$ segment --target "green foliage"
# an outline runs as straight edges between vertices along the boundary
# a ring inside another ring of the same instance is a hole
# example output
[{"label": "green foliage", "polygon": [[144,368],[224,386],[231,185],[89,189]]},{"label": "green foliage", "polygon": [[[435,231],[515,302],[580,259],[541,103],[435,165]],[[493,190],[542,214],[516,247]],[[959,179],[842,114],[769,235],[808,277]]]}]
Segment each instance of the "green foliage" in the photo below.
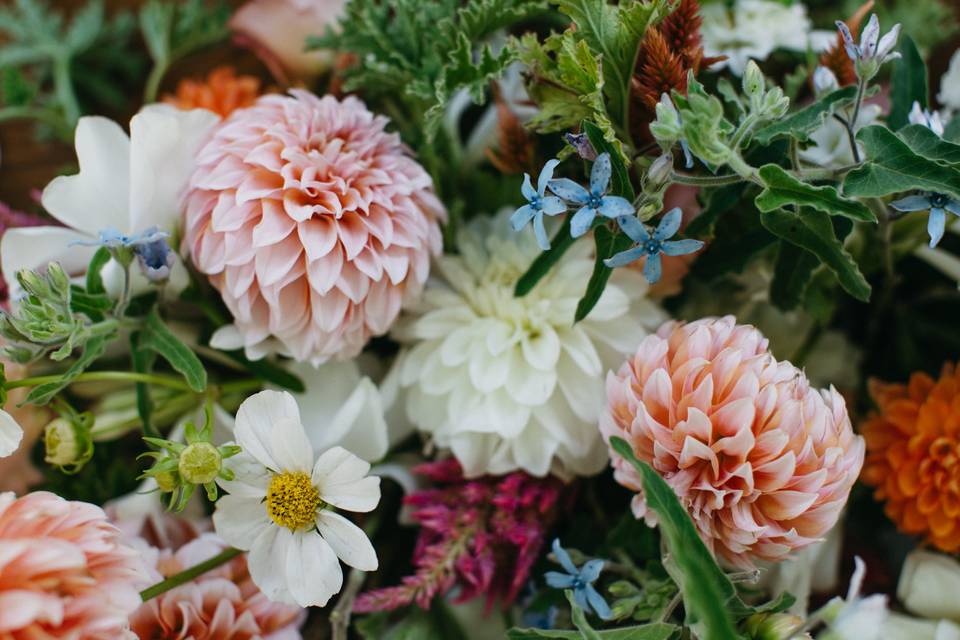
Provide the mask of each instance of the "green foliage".
[{"label": "green foliage", "polygon": [[857,91],[856,87],[850,86],[835,91],[821,98],[814,103],[782,119],[759,129],[754,135],[754,139],[761,144],[766,145],[779,137],[792,137],[801,142],[808,140],[809,135],[821,127],[825,120],[838,110],[852,103],[855,98]]},{"label": "green foliage", "polygon": [[518,298],[524,296],[534,289],[537,284],[563,256],[566,251],[573,245],[574,241],[570,233],[570,215],[565,217],[564,224],[552,239],[550,249],[541,253],[531,264],[527,271],[517,280],[514,293]]},{"label": "green foliage", "polygon": [[635,198],[635,193],[630,180],[628,169],[618,153],[618,145],[612,144],[605,138],[603,130],[595,124],[589,121],[584,121],[580,127],[587,135],[597,154],[608,153],[611,158],[611,192],[632,202]]},{"label": "green foliage", "polygon": [[86,341],[79,356],[67,370],[59,376],[57,380],[39,385],[33,388],[27,396],[25,402],[37,405],[45,405],[58,393],[65,388],[99,358],[104,354],[108,338],[104,336],[96,336]]},{"label": "green foliage", "polygon": [[906,143],[915,154],[929,160],[949,165],[960,165],[960,145],[942,138],[924,125],[916,124],[911,124],[904,127],[897,132],[898,137]]},{"label": "green foliage", "polygon": [[850,172],[843,181],[843,195],[858,197],[879,197],[914,189],[920,189],[949,195],[960,200],[960,170],[944,166],[917,154],[907,144],[888,129],[878,124],[861,129],[856,138],[864,145],[868,161],[865,165]]},{"label": "green foliage", "polygon": [[782,310],[789,311],[799,306],[802,302],[813,273],[820,265],[820,260],[816,255],[790,242],[781,241],[770,289],[770,300],[774,305]]},{"label": "green foliage", "polygon": [[759,168],[758,174],[764,185],[764,189],[755,199],[755,203],[761,212],[768,212],[788,205],[812,207],[827,214],[842,216],[855,220],[869,222],[877,222],[876,216],[861,202],[841,197],[834,186],[813,186],[794,177],[777,165],[769,164]]},{"label": "green foliage", "polygon": [[361,618],[354,627],[363,640],[466,640],[467,636],[442,599],[435,599],[429,612],[414,606],[404,611],[405,615],[397,622],[392,621],[393,615],[389,612],[376,613]]},{"label": "green foliage", "polygon": [[643,625],[612,629],[594,630],[592,635],[587,635],[580,631],[531,629],[514,628],[507,631],[507,640],[537,640],[545,638],[577,640],[584,638],[598,638],[602,640],[669,640],[678,629],[676,625],[661,623]]},{"label": "green foliage", "polygon": [[182,374],[191,389],[199,393],[206,389],[207,381],[207,374],[202,364],[195,354],[167,328],[155,310],[147,316],[139,341],[139,348],[156,352],[160,356],[164,358],[176,371]]},{"label": "green foliage", "polygon": [[613,270],[604,264],[604,260],[630,247],[633,242],[627,235],[618,231],[613,231],[605,225],[601,225],[594,228],[594,235],[596,247],[594,269],[587,285],[586,291],[582,299],[578,303],[575,315],[575,323],[587,317],[600,299]]},{"label": "green foliage", "polygon": [[914,102],[918,102],[922,108],[926,108],[928,104],[928,89],[927,70],[924,60],[912,38],[908,35],[901,35],[899,49],[902,57],[895,61],[892,80],[891,101],[890,111],[887,120],[887,124],[891,129],[898,130],[908,123],[909,114]]}]

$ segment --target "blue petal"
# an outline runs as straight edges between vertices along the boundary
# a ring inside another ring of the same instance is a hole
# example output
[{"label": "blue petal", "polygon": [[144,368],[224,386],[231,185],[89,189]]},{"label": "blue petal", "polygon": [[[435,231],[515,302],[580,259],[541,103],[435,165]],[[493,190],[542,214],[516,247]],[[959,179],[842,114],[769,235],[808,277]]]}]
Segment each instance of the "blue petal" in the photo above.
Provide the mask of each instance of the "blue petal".
[{"label": "blue petal", "polygon": [[570,179],[564,178],[549,181],[548,186],[551,191],[565,200],[579,204],[585,204],[590,198],[590,193],[580,185]]},{"label": "blue petal", "polygon": [[604,599],[591,584],[584,589],[587,599],[593,609],[599,617],[605,620],[612,618],[612,611]]},{"label": "blue petal", "polygon": [[688,169],[692,169],[694,166],[694,160],[688,144],[685,140],[680,140],[680,144],[685,158],[685,167]]},{"label": "blue petal", "polygon": [[960,202],[954,200],[950,200],[945,206],[947,210],[956,215],[960,216]]},{"label": "blue petal", "polygon": [[612,173],[612,167],[609,153],[602,153],[595,161],[591,171],[590,184],[590,190],[593,194],[598,195],[605,193]]},{"label": "blue petal", "polygon": [[556,166],[559,165],[560,161],[556,159],[552,159],[544,165],[538,178],[538,192],[540,196],[544,196],[549,182],[552,180]]},{"label": "blue petal", "polygon": [[931,204],[929,197],[920,195],[914,195],[889,203],[893,208],[902,212],[908,212],[926,210],[930,208]]},{"label": "blue petal", "polygon": [[589,207],[583,207],[576,212],[571,221],[571,237],[576,238],[583,236],[590,228],[597,214],[597,210]]},{"label": "blue petal", "polygon": [[633,262],[647,255],[643,247],[635,247],[616,254],[610,258],[604,260],[604,264],[610,268],[615,268],[624,266]]},{"label": "blue petal", "polygon": [[600,559],[595,559],[587,562],[580,569],[579,574],[582,580],[587,583],[591,583],[597,580],[601,573],[605,564],[605,561]]},{"label": "blue petal", "polygon": [[567,207],[563,200],[554,196],[547,196],[541,200],[541,208],[544,214],[551,216],[566,212]]},{"label": "blue petal", "polygon": [[524,205],[515,211],[510,218],[510,224],[514,231],[519,231],[525,227],[536,214],[536,210],[529,205]]},{"label": "blue petal", "polygon": [[614,196],[605,196],[602,199],[599,209],[600,214],[608,218],[616,218],[620,216],[628,216],[634,214],[634,209],[630,202],[622,197]]},{"label": "blue petal", "polygon": [[631,215],[627,216],[622,216],[617,218],[617,222],[621,229],[635,242],[639,244],[645,244],[650,238],[649,234],[646,228],[636,217]]},{"label": "blue petal", "polygon": [[660,241],[666,240],[674,236],[679,229],[682,221],[682,212],[680,208],[673,208],[667,213],[663,217],[653,235],[654,239]]},{"label": "blue petal", "polygon": [[550,244],[544,225],[544,220],[543,213],[541,212],[534,217],[533,226],[538,245],[544,252],[550,249]]},{"label": "blue petal", "polygon": [[659,281],[662,271],[661,258],[659,253],[648,255],[648,257],[643,272],[649,284],[654,284]]},{"label": "blue petal", "polygon": [[930,236],[930,248],[935,247],[940,241],[944,235],[946,222],[946,215],[944,209],[940,208],[931,208],[929,217],[927,229]]},{"label": "blue petal", "polygon": [[662,250],[665,255],[672,256],[678,256],[693,253],[700,250],[704,245],[703,241],[692,239],[686,239],[675,241],[667,241],[662,243]]},{"label": "blue petal", "polygon": [[551,571],[545,573],[544,576],[547,583],[550,587],[558,589],[566,589],[572,587],[575,580],[575,577],[568,574]]},{"label": "blue petal", "polygon": [[577,569],[569,555],[569,554],[560,544],[559,539],[555,539],[552,545],[552,550],[558,561],[561,565],[569,574],[573,575],[577,574]]},{"label": "blue petal", "polygon": [[521,187],[521,192],[524,198],[529,201],[533,199],[533,197],[537,195],[537,192],[533,189],[530,175],[524,172],[524,179],[523,183]]},{"label": "blue petal", "polygon": [[591,611],[587,596],[586,589],[582,588],[574,590],[574,601],[577,606],[584,611],[589,613]]}]

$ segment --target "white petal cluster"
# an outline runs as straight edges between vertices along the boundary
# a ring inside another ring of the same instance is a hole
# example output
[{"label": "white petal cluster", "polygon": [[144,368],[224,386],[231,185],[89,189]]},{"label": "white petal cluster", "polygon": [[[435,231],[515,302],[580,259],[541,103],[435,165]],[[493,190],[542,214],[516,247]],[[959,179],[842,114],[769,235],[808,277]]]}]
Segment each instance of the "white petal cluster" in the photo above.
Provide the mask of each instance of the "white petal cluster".
[{"label": "white petal cluster", "polygon": [[521,298],[514,295],[515,284],[540,252],[531,234],[511,234],[505,210],[498,217],[476,219],[459,235],[459,253],[442,257],[421,301],[399,322],[393,335],[408,347],[398,360],[398,379],[404,390],[407,414],[415,426],[431,435],[438,446],[451,449],[469,476],[504,473],[520,469],[532,474],[589,475],[605,467],[607,456],[596,425],[603,402],[603,376],[666,318],[663,312],[646,297],[648,285],[638,270],[616,269],[595,308],[586,319],[574,325],[575,310],[593,270],[592,242],[577,242],[531,292]]}]

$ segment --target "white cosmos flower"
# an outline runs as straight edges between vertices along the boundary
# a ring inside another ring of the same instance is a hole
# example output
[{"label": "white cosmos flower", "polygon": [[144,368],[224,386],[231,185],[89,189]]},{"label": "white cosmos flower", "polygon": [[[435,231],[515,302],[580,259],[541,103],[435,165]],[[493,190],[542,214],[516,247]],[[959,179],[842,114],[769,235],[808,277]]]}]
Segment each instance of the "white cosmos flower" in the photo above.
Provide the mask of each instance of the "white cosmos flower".
[{"label": "white cosmos flower", "polygon": [[409,418],[417,428],[431,434],[437,446],[451,449],[469,476],[504,473],[519,469],[540,477],[551,472],[564,475],[597,473],[609,458],[597,428],[598,415],[604,401],[603,376],[665,319],[665,314],[646,297],[648,286],[639,270],[616,269],[595,308],[586,319],[574,325],[575,310],[593,270],[592,243],[576,242],[532,291],[523,297],[514,297],[514,285],[540,251],[532,234],[513,234],[508,223],[509,210],[494,218],[477,218],[459,234],[459,255],[442,256],[421,300],[399,322],[393,335],[408,347],[395,364]]},{"label": "white cosmos flower", "polygon": [[342,587],[343,577],[338,558],[351,566],[364,571],[374,571],[378,565],[376,553],[364,531],[334,510],[370,512],[380,500],[380,478],[367,476],[371,466],[342,447],[328,449],[315,459],[313,448],[301,422],[296,400],[289,393],[267,390],[251,396],[239,408],[235,424],[236,441],[244,452],[224,462],[235,473],[235,480],[220,483],[229,493],[217,502],[213,519],[216,532],[229,544],[247,551],[251,577],[268,599],[304,606],[324,606]]},{"label": "white cosmos flower", "polygon": [[[131,119],[129,137],[118,124],[104,117],[94,116],[81,118],[75,131],[75,145],[80,168],[80,174],[55,178],[43,191],[42,204],[49,213],[65,226],[41,226],[9,229],[0,242],[0,259],[4,273],[11,275],[24,268],[37,269],[57,260],[71,276],[83,274],[96,247],[73,244],[96,240],[100,231],[111,228],[129,236],[154,226],[175,234],[182,211],[180,201],[197,149],[219,117],[206,110],[183,111],[168,105],[148,105]],[[120,266],[112,262],[104,270],[105,284],[112,295],[119,293],[121,278]],[[177,292],[187,285],[187,272],[179,260],[172,270],[169,287]],[[135,288],[144,288],[147,282],[134,266]],[[12,299],[18,296],[16,280],[10,277]]]},{"label": "white cosmos flower", "polygon": [[11,455],[18,449],[23,437],[23,430],[10,414],[0,408],[0,458],[6,457]]}]

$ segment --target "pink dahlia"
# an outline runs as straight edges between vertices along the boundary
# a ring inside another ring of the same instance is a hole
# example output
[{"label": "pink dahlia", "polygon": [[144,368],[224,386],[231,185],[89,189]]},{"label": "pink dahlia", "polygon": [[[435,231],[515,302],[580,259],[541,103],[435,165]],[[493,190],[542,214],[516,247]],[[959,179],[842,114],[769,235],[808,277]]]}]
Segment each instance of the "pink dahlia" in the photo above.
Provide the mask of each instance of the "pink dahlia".
[{"label": "pink dahlia", "polygon": [[318,97],[299,89],[286,96],[263,96],[251,107],[232,112],[201,150],[187,197],[185,246],[199,271],[207,274],[233,315],[235,324],[220,330],[214,337],[215,347],[244,348],[251,359],[277,352],[317,364],[332,358],[344,359],[357,355],[371,336],[385,333],[398,315],[402,302],[418,295],[428,275],[431,254],[439,253],[442,243],[438,221],[446,213],[433,191],[430,175],[411,157],[397,135],[385,131],[388,119],[372,114],[357,98]]},{"label": "pink dahlia", "polygon": [[[834,390],[811,390],[804,374],[789,362],[778,362],[767,349],[767,340],[754,327],[736,324],[734,317],[704,319],[687,324],[668,323],[641,343],[636,355],[607,378],[608,406],[599,423],[605,440],[617,435],[631,443],[636,455],[664,477],[687,508],[706,544],[723,560],[733,566],[752,567],[752,559],[781,560],[791,551],[815,542],[835,524],[864,461],[864,439],[854,435],[843,398]],[[623,485],[639,492],[632,504],[635,515],[655,524],[654,514],[646,508],[637,471],[614,453],[615,478]]]},{"label": "pink dahlia", "polygon": [[139,590],[149,582],[143,566],[134,549],[122,543],[119,531],[107,521],[105,514],[99,507],[81,502],[69,502],[51,493],[36,492],[17,499],[12,493],[0,494],[0,637],[4,640],[114,640],[123,637],[128,615],[139,607],[140,601]]}]

